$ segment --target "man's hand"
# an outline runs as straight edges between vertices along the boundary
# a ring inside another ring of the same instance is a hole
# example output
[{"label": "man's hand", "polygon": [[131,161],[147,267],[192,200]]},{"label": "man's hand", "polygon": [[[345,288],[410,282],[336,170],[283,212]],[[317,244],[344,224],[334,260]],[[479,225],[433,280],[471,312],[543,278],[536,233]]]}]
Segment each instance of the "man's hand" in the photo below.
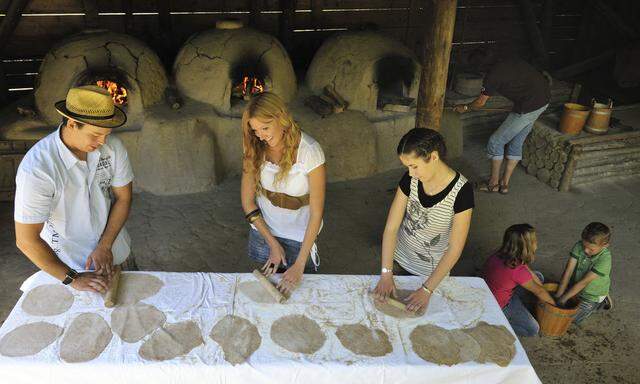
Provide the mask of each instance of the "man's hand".
[{"label": "man's hand", "polygon": [[420,312],[426,309],[429,303],[430,297],[431,295],[427,293],[424,289],[419,288],[411,294],[406,300],[407,305],[406,310],[412,312]]},{"label": "man's hand", "polygon": [[70,283],[70,286],[77,290],[82,291],[89,291],[97,293],[102,293],[106,292],[109,287],[109,283],[105,276],[92,272],[85,272],[83,273],[79,273],[75,279]]},{"label": "man's hand", "polygon": [[390,297],[396,297],[396,289],[392,272],[382,273],[378,283],[374,291],[374,297],[378,300],[384,302]]},{"label": "man's hand", "polygon": [[107,276],[109,279],[112,277],[113,269],[113,255],[111,249],[102,246],[98,246],[89,256],[86,262],[85,269],[90,270],[92,263],[94,266],[95,273]]},{"label": "man's hand", "polygon": [[470,109],[468,105],[464,104],[460,105],[456,105],[453,109],[455,112],[462,113],[468,112]]},{"label": "man's hand", "polygon": [[266,262],[261,269],[262,272],[267,278],[277,272],[280,264],[287,265],[284,248],[280,244],[279,242],[275,241],[273,245],[270,245],[270,254],[269,258]]},{"label": "man's hand", "polygon": [[[281,280],[278,284],[276,288],[285,294],[290,293],[299,285],[302,280],[304,272],[305,265],[300,262],[295,262],[292,266],[285,271]],[[302,260],[299,257],[298,260]]]}]

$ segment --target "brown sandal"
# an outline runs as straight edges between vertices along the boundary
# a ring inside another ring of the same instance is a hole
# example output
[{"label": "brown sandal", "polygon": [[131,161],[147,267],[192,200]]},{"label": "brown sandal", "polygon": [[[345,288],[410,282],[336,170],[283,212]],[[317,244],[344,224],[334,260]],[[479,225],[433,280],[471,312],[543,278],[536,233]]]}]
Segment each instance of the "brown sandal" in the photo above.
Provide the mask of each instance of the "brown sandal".
[{"label": "brown sandal", "polygon": [[500,185],[498,184],[491,185],[486,181],[481,181],[483,182],[478,182],[476,185],[476,189],[479,191],[484,192],[491,193],[500,191]]},{"label": "brown sandal", "polygon": [[509,193],[509,186],[507,185],[499,185],[499,193],[505,195]]}]

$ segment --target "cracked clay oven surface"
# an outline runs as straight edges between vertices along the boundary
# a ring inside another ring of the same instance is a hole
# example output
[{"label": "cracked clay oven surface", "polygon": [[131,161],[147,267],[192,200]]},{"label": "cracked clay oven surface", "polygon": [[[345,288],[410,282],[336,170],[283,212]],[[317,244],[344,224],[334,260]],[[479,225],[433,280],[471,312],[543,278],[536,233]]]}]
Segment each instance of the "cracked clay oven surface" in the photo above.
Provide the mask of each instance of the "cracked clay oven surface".
[{"label": "cracked clay oven surface", "polygon": [[137,130],[141,128],[144,117],[144,110],[162,100],[167,84],[166,73],[156,53],[139,40],[127,35],[100,30],[80,33],[62,41],[46,55],[40,68],[35,93],[35,103],[40,114],[49,124],[58,124],[61,116],[55,111],[54,103],[65,98],[69,88],[79,85],[90,74],[92,78],[102,73],[106,75],[116,73],[126,81],[129,100],[126,111],[129,118],[125,128]]},{"label": "cracked clay oven surface", "polygon": [[295,73],[288,54],[280,42],[274,37],[250,28],[240,28],[236,29],[220,29],[210,30],[195,34],[185,43],[176,58],[173,68],[177,87],[180,93],[190,98],[213,106],[216,110],[225,112],[231,109],[231,96],[233,84],[232,74],[237,67],[251,63],[261,68],[267,80],[267,90],[276,93],[287,102],[292,100],[297,90]]}]

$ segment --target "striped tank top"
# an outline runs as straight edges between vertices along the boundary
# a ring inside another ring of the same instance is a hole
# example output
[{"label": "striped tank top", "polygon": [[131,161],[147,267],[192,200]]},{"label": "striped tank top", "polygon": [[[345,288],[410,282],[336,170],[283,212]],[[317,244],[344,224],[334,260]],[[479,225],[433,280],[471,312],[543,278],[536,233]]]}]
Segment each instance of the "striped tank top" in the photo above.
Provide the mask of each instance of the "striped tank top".
[{"label": "striped tank top", "polygon": [[454,216],[454,204],[458,193],[467,180],[463,175],[459,174],[458,180],[446,196],[440,201],[431,207],[423,207],[419,199],[419,181],[416,177],[411,179],[410,193],[407,204],[405,215],[398,234],[398,239],[394,255],[394,260],[407,271],[415,275],[430,276],[447,250]]}]

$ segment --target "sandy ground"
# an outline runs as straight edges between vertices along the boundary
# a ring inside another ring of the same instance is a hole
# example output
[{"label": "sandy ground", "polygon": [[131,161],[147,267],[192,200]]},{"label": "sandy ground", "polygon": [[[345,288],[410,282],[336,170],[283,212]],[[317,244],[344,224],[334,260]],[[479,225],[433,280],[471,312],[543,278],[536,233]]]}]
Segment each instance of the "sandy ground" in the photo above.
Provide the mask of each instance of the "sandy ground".
[{"label": "sandy ground", "polygon": [[[640,190],[640,177],[601,182],[567,193],[559,193],[526,174],[519,168],[513,176],[510,195],[477,194],[471,230],[463,256],[454,270],[455,275],[475,275],[489,253],[498,246],[505,228],[511,224],[527,222],[537,227],[539,243],[538,257],[533,267],[543,272],[548,280],[558,280],[570,248],[579,238],[582,229],[589,221],[602,221],[613,227],[613,254],[612,289],[615,305],[612,310],[595,314],[580,327],[572,326],[567,335],[557,339],[536,337],[521,339],[538,374],[544,383],[570,382],[633,383],[640,381],[633,352],[640,343],[640,329],[636,322],[640,315],[638,300],[640,264],[635,258],[640,247],[640,206],[637,195]],[[128,226],[132,237],[137,263],[144,270],[188,272],[192,271],[249,272],[252,265],[246,256],[247,227],[240,207],[239,180],[226,180],[214,192],[170,197],[136,194]],[[353,274],[377,274],[380,266],[381,236],[387,211],[402,170],[397,170],[366,179],[328,185],[324,228],[318,240],[322,261],[320,273]],[[20,295],[19,284],[37,269],[15,248],[11,204],[0,203],[0,322],[6,318]],[[486,138],[470,136],[465,140],[465,158],[451,161],[451,165],[471,179],[483,178],[487,172],[482,150]]]}]

